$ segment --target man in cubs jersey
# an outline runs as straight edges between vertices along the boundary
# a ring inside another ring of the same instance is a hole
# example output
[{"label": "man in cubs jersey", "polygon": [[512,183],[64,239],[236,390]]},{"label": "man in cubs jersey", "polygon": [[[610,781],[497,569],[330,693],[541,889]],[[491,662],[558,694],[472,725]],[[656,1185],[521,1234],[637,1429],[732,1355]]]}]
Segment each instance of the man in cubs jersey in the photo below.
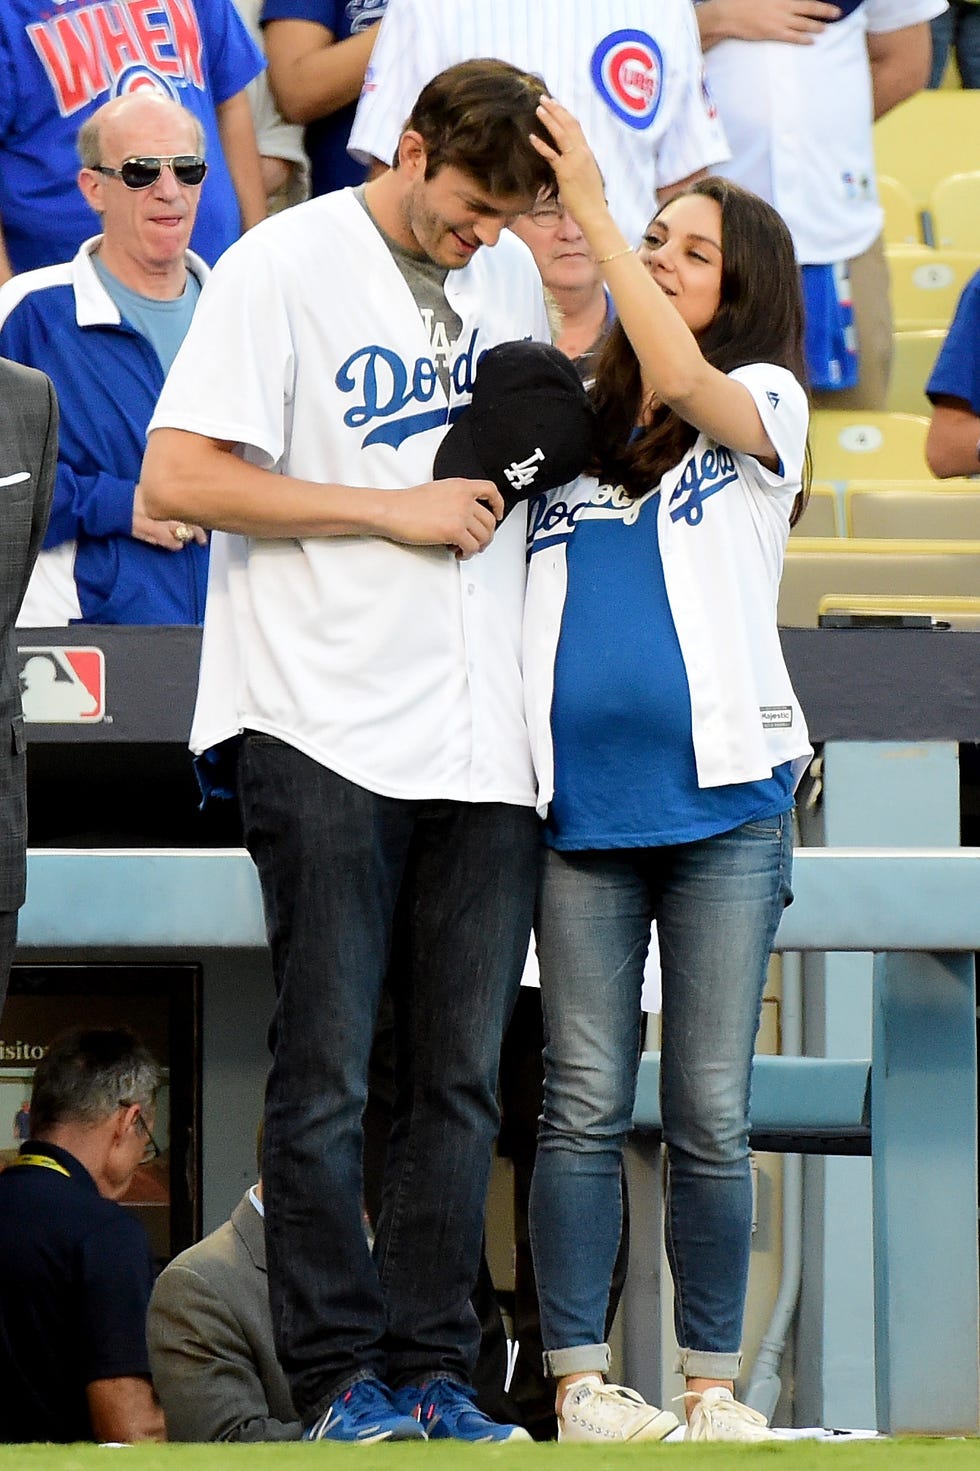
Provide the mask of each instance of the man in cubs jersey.
[{"label": "man in cubs jersey", "polygon": [[[263,1150],[270,1298],[277,1348],[308,1437],[352,1441],[433,1437],[489,1442],[527,1436],[478,1412],[468,1387],[480,1333],[469,1299],[480,1257],[501,1033],[518,987],[529,938],[536,874],[535,791],[523,705],[520,659],[526,513],[510,512],[489,480],[432,479],[433,459],[449,423],[468,404],[480,356],[501,341],[549,338],[540,280],[530,252],[504,227],[549,187],[549,170],[529,141],[544,83],[504,63],[479,61],[448,69],[421,91],[399,140],[397,165],[369,184],[334,192],[282,212],[245,236],[218,262],[152,419],[141,484],[146,510],[216,528],[192,746],[216,767],[232,745],[246,840],[260,874],[278,996]],[[363,1233],[361,1161],[368,1060],[385,976],[395,1009],[397,1090],[373,1260]]]},{"label": "man in cubs jersey", "polygon": [[350,140],[350,151],[358,158],[390,163],[403,122],[420,87],[439,70],[465,58],[495,56],[545,76],[554,93],[578,118],[602,169],[611,211],[628,239],[637,244],[658,203],[699,173],[730,156],[726,141],[704,82],[701,52],[690,0],[536,0],[389,0],[369,65]]},{"label": "man in cubs jersey", "polygon": [[945,9],[944,0],[775,0],[761,13],[756,0],[698,0],[696,11],[709,79],[732,149],[732,161],[718,170],[773,204],[789,226],[801,268],[807,315],[806,351],[809,385],[818,406],[882,411],[887,403],[892,351],[892,319],[882,211],[877,192],[872,123],[927,84],[931,46],[929,20]]}]

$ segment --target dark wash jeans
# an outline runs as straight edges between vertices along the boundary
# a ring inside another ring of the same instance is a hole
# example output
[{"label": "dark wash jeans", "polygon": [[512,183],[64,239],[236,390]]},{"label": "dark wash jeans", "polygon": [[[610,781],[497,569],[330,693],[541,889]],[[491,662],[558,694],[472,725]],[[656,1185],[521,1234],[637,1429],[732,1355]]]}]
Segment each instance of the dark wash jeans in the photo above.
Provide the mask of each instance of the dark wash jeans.
[{"label": "dark wash jeans", "polygon": [[[531,928],[538,862],[538,822],[533,809],[499,804],[391,799],[364,790],[275,738],[249,733],[241,751],[238,786],[246,841],[260,876],[277,993],[263,1151],[270,1300],[277,1348],[301,1419],[308,1423],[357,1379],[376,1374],[395,1387],[440,1375],[469,1381],[480,1329],[469,1299],[478,1272],[492,1144],[499,1123],[495,1092],[502,1032],[516,996]],[[369,1059],[381,992],[386,975],[395,1007],[396,1093],[373,1260],[362,1222],[362,1127]]]}]

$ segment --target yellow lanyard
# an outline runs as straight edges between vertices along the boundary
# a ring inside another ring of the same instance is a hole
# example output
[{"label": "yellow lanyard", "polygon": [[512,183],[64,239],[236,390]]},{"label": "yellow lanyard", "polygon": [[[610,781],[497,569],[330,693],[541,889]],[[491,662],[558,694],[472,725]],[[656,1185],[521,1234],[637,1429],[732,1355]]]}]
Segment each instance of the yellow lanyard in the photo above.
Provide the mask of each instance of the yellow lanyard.
[{"label": "yellow lanyard", "polygon": [[19,1166],[34,1166],[50,1169],[70,1178],[70,1171],[50,1157],[33,1154],[28,1154],[19,1156],[6,1167],[11,1168]]}]

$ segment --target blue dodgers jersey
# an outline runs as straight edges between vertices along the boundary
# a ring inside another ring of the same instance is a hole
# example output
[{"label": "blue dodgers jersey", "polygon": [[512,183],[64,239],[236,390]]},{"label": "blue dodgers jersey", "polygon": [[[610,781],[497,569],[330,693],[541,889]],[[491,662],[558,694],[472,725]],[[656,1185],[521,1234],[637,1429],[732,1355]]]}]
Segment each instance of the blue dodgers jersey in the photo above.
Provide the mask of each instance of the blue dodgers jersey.
[{"label": "blue dodgers jersey", "polygon": [[18,272],[71,259],[81,242],[99,231],[99,220],[83,199],[75,183],[79,165],[75,144],[80,125],[106,101],[150,86],[194,112],[204,128],[209,169],[190,246],[210,264],[241,234],[239,205],[221,147],[215,108],[245,88],[265,63],[230,0],[46,0],[4,0],[0,8],[0,217],[14,269]]},{"label": "blue dodgers jersey", "polygon": [[[365,167],[350,157],[346,148],[356,112],[356,101],[306,125],[304,141],[311,168],[311,193],[315,196],[361,182],[367,173]],[[293,19],[319,24],[332,33],[335,43],[361,32],[382,19],[388,0],[264,0],[261,19],[263,26],[272,20]]]},{"label": "blue dodgers jersey", "polygon": [[552,715],[556,787],[546,824],[546,839],[552,847],[571,850],[646,847],[693,841],[789,810],[792,805],[792,773],[787,763],[766,780],[712,788],[698,787],[688,680],[665,586],[657,525],[658,491],[631,502],[620,489],[582,479],[572,492],[583,497],[563,519],[552,502],[547,537],[539,535],[544,499],[537,500],[531,509],[532,550],[566,538],[567,588],[556,660]]}]

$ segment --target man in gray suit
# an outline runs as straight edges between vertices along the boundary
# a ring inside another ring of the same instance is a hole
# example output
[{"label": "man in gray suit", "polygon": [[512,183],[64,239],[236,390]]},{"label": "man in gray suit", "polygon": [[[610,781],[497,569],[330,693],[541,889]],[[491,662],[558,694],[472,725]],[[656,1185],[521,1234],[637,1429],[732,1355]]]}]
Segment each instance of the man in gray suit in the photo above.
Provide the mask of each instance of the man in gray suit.
[{"label": "man in gray suit", "polygon": [[26,893],[26,744],[17,669],[14,627],[47,523],[56,472],[58,408],[52,383],[43,373],[0,359],[0,1010],[4,1001],[16,941],[17,915]]},{"label": "man in gray suit", "polygon": [[246,1193],[227,1222],[201,1241],[178,1255],[158,1277],[148,1311],[147,1336],[154,1387],[163,1408],[169,1441],[233,1441],[244,1442],[298,1440],[303,1432],[274,1348],[268,1291],[261,1181]]}]

